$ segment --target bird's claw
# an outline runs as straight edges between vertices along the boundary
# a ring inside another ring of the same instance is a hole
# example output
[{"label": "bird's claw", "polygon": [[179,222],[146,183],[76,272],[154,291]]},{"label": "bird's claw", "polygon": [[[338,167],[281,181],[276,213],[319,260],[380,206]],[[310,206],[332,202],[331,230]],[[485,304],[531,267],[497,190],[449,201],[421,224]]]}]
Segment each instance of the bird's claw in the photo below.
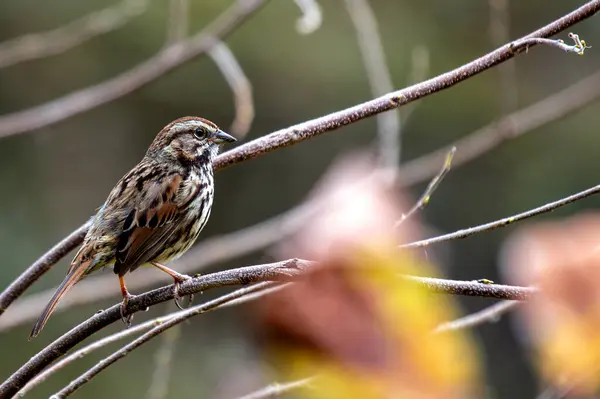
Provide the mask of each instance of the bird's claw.
[{"label": "bird's claw", "polygon": [[131,325],[131,323],[133,318],[133,314],[130,314],[126,315],[128,309],[127,308],[129,301],[135,297],[134,295],[128,294],[129,295],[123,297],[123,301],[121,305],[120,311],[121,319],[128,329]]},{"label": "bird's claw", "polygon": [[[180,302],[181,298],[182,298],[179,294],[179,292],[180,284],[185,281],[192,279],[192,277],[185,275],[180,275],[180,278],[176,279],[175,280],[174,284],[173,293],[174,301],[176,305],[180,310],[184,310]],[[188,303],[188,307],[191,306],[194,296],[195,295],[191,294],[187,297],[189,297]]]}]

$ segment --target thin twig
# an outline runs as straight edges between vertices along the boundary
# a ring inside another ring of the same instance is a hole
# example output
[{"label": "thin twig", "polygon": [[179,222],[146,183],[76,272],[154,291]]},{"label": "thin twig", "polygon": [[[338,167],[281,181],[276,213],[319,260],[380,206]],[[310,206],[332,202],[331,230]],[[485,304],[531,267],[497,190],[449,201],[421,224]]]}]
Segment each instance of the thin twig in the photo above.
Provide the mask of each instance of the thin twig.
[{"label": "thin twig", "polygon": [[249,131],[255,115],[253,98],[252,93],[252,86],[234,55],[226,44],[218,40],[209,52],[209,54],[223,75],[234,95],[235,111],[235,118],[229,130],[238,138],[244,137]]},{"label": "thin twig", "polygon": [[477,226],[460,230],[447,234],[427,239],[401,245],[400,248],[416,248],[425,247],[429,245],[452,240],[465,238],[475,234],[503,227],[528,218],[552,211],[556,209],[600,192],[600,184],[593,187],[553,202],[547,204],[515,215]]},{"label": "thin twig", "polygon": [[429,204],[431,196],[440,184],[451,168],[452,160],[456,151],[456,147],[453,147],[448,153],[444,162],[443,166],[439,172],[431,181],[424,192],[419,199],[408,212],[402,215],[401,219],[397,221],[394,227],[396,228],[400,226],[403,222],[416,212],[425,208]]},{"label": "thin twig", "polygon": [[51,268],[55,264],[81,243],[91,224],[91,219],[54,246],[29,267],[0,294],[0,316],[4,313],[10,304],[16,299],[32,284]]},{"label": "thin twig", "polygon": [[452,331],[470,328],[490,322],[496,322],[505,313],[521,304],[523,302],[515,301],[501,301],[483,309],[455,320],[443,323],[436,328],[434,332],[437,333],[448,331]]},{"label": "thin twig", "polygon": [[59,371],[69,364],[88,355],[96,350],[104,347],[114,342],[146,330],[163,323],[173,317],[176,313],[164,316],[141,323],[122,330],[117,333],[109,335],[90,344],[76,351],[53,364],[35,377],[23,388],[18,393],[19,396],[24,396],[34,388],[42,383],[53,374]]},{"label": "thin twig", "polygon": [[169,21],[167,29],[167,35],[166,46],[168,46],[178,42],[186,38],[188,34],[189,20],[189,0],[170,0],[169,5]]},{"label": "thin twig", "polygon": [[[121,302],[105,310],[97,313],[47,346],[28,361],[0,385],[0,397],[11,397],[42,370],[80,342],[101,329],[121,319]],[[315,262],[298,259],[289,260],[263,265],[258,265],[223,271],[193,278],[180,285],[179,294],[185,296],[213,288],[231,285],[243,285],[251,283],[269,281],[284,281],[298,277],[310,270],[314,270]],[[432,292],[459,295],[479,296],[492,298],[518,300],[526,299],[536,292],[534,288],[487,284],[470,281],[456,281],[423,277],[405,276],[409,280],[421,285]],[[156,304],[168,301],[173,298],[173,286],[169,285],[134,297],[128,303],[127,314],[134,314]]]},{"label": "thin twig", "polygon": [[[357,40],[372,96],[376,97],[392,91],[394,88],[388,67],[383,46],[378,29],[378,25],[375,14],[367,0],[345,0],[346,7],[356,32]],[[377,128],[379,155],[381,166],[385,168],[396,168],[400,162],[401,142],[400,132],[401,124],[399,111],[395,111],[377,114]]]},{"label": "thin twig", "polygon": [[564,117],[596,101],[600,96],[600,72],[597,72],[538,102],[504,117],[471,133],[451,144],[405,163],[401,168],[399,172],[403,185],[408,186],[427,180],[436,174],[443,159],[452,147],[457,147],[459,150],[453,160],[453,168],[465,164],[492,150],[506,141],[518,137]]},{"label": "thin twig", "polygon": [[154,81],[165,74],[205,53],[212,48],[216,39],[222,39],[226,37],[239,27],[256,11],[267,1],[264,0],[237,0],[234,4],[203,30],[189,38],[166,47],[152,57],[122,74],[96,85],[83,89],[34,107],[13,113],[0,116],[0,138],[26,132],[50,125],[99,106],[131,93]]},{"label": "thin twig", "polygon": [[[412,49],[411,56],[411,63],[409,77],[409,84],[415,84],[424,81],[429,75],[430,64],[429,57],[429,49],[423,45],[417,45]],[[402,133],[410,117],[419,105],[421,102],[413,102],[404,107],[400,108],[400,118],[401,120],[399,137],[402,137]],[[399,156],[400,160],[402,155],[400,150]]]},{"label": "thin twig", "polygon": [[[492,45],[497,46],[508,41],[510,37],[510,23],[509,0],[489,0],[490,18],[490,27],[489,29]],[[499,79],[498,91],[500,92],[502,114],[506,114],[517,109],[518,101],[518,92],[516,70],[516,63],[506,63],[498,67]]]},{"label": "thin twig", "polygon": [[194,316],[198,315],[215,308],[228,302],[265,288],[272,284],[267,282],[248,287],[239,289],[231,293],[186,310],[179,313],[179,315],[170,319],[164,323],[155,327],[143,335],[99,362],[86,372],[74,380],[67,386],[51,397],[57,399],[64,398],[73,393],[83,385],[88,382],[98,374],[112,364],[121,359],[140,346],[159,335],[163,332],[177,325]]},{"label": "thin twig", "polygon": [[306,35],[310,34],[317,30],[321,26],[322,22],[322,12],[320,7],[316,0],[294,0],[297,5],[300,9],[302,13],[302,17],[297,20],[296,27],[297,31],[301,34]]},{"label": "thin twig", "polygon": [[154,369],[152,378],[146,394],[146,398],[151,399],[161,399],[168,398],[168,388],[171,375],[172,363],[177,342],[181,335],[181,324],[179,324],[174,326],[163,334],[162,341],[154,356]]},{"label": "thin twig", "polygon": [[574,53],[578,55],[583,55],[586,48],[591,48],[591,46],[586,45],[585,41],[581,40],[578,35],[573,33],[569,33],[569,37],[576,43],[573,45],[568,45],[562,40],[554,40],[543,38],[534,37],[521,39],[518,41],[513,43],[513,47],[514,46],[521,48],[525,48],[525,52],[532,45],[536,44],[540,44],[547,45],[560,49],[568,53]]},{"label": "thin twig", "polygon": [[[300,227],[313,210],[310,203],[305,203],[282,214],[248,227],[227,234],[211,237],[202,241],[196,245],[181,258],[171,265],[181,273],[196,273],[212,265],[239,257],[273,244],[288,236]],[[59,313],[76,306],[96,302],[102,299],[118,296],[118,285],[115,280],[115,276],[111,273],[107,275],[92,276],[81,281],[71,289],[68,295],[56,309],[55,313]],[[36,319],[39,315],[56,289],[55,287],[44,291],[28,296],[13,304],[0,320],[0,331],[8,329]],[[135,291],[160,283],[164,283],[170,280],[164,273],[157,273],[153,270],[138,270],[135,278],[128,282],[128,287]],[[25,279],[18,280],[20,285],[25,285]]]},{"label": "thin twig", "polygon": [[276,398],[280,396],[298,389],[308,387],[315,377],[311,377],[299,380],[283,383],[274,383],[261,389],[239,398],[237,399],[261,399]]},{"label": "thin twig", "polygon": [[[186,310],[182,310],[158,317],[145,322],[138,325],[134,325],[128,328],[100,339],[72,353],[60,360],[56,362],[32,379],[25,387],[18,392],[18,395],[23,396],[37,386],[44,382],[48,377],[62,369],[69,364],[90,354],[95,351],[119,340],[160,325],[171,319],[179,315]],[[288,286],[291,283],[281,284],[277,283],[266,287],[261,290],[257,289],[251,293],[230,301],[211,310],[243,304],[255,300],[264,295],[270,294]]]},{"label": "thin twig", "polygon": [[79,19],[53,30],[39,33],[29,34],[0,43],[0,69],[19,63],[62,53],[95,37],[118,29],[146,11],[148,7],[149,0],[125,0],[115,5],[91,13]]}]

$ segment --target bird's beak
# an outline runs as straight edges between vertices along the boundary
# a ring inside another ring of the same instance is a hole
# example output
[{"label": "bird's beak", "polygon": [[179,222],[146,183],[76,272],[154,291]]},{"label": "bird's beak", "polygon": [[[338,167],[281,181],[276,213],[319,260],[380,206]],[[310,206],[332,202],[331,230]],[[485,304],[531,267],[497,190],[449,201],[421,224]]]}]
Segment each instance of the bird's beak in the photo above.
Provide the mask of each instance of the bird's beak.
[{"label": "bird's beak", "polygon": [[213,142],[217,144],[221,144],[227,142],[234,142],[238,140],[234,137],[223,131],[219,130],[212,138]]}]

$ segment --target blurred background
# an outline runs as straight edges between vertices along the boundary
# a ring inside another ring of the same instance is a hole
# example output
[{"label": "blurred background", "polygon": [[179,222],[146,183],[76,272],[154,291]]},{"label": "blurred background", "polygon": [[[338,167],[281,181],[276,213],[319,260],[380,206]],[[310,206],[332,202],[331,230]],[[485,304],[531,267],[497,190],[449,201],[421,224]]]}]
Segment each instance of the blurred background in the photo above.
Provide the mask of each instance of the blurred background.
[{"label": "blurred background", "polygon": [[[85,221],[100,206],[117,180],[141,159],[156,133],[171,120],[184,115],[201,115],[228,129],[235,115],[232,93],[212,59],[202,55],[134,93],[52,125],[0,140],[0,251],[2,255],[1,289],[50,247]],[[256,117],[242,143],[285,127],[372,99],[353,26],[343,1],[322,1],[323,23],[313,34],[300,35],[295,26],[301,12],[293,1],[270,1],[226,40],[253,86]],[[507,216],[549,202],[597,184],[600,103],[592,103],[578,111],[509,142],[471,162],[451,170],[421,216],[433,234],[448,232]],[[505,114],[540,100],[597,71],[600,57],[593,47],[581,58],[549,47],[539,47],[449,89],[421,100],[403,124],[401,163],[446,145]],[[234,231],[280,213],[300,203],[336,155],[370,146],[376,138],[376,119],[372,118],[221,171],[216,176],[216,197],[211,218],[200,239]],[[165,44],[169,11],[169,2],[149,0],[146,10],[117,30],[96,37],[61,54],[0,68],[0,115],[31,107],[115,76],[158,52]],[[493,1],[372,0],[394,87],[401,88],[410,83],[414,74],[412,56],[415,47],[426,48],[429,55],[428,77],[436,76],[490,51],[498,45],[490,31]],[[228,392],[233,373],[260,355],[246,326],[250,323],[244,307],[233,307],[199,317],[184,325],[174,353],[168,397],[226,397],[246,392]],[[496,324],[485,324],[472,332],[481,345],[489,398],[532,398],[541,390],[522,333],[509,314]],[[7,40],[29,33],[53,29],[109,5],[103,1],[58,0],[48,3],[25,0],[5,0],[0,3],[0,39]],[[508,227],[431,249],[448,277],[469,280],[483,278],[501,281],[497,258],[504,238],[517,227]],[[144,397],[153,379],[154,356],[162,341],[158,338],[112,367],[77,393],[76,398]],[[96,311],[119,301],[118,294],[108,300],[56,314],[38,340],[26,342],[33,321],[1,332],[0,380],[58,336]],[[535,1],[508,3],[508,37],[514,40],[577,8],[583,1]],[[68,367],[31,393],[31,397],[47,397],[115,348],[110,346]],[[229,6],[230,1],[190,0],[189,32],[197,32]],[[272,251],[264,250],[209,267],[210,271],[274,260]],[[33,286],[27,294],[51,288],[63,279],[71,254]],[[571,29],[596,48],[600,28],[597,16]],[[537,219],[554,218],[600,206],[600,198],[591,197]],[[492,303],[485,299],[459,298],[466,311],[474,311]],[[170,302],[135,318],[137,322],[175,309]],[[410,187],[409,194],[418,198],[427,182]],[[214,289],[195,300],[201,301],[223,292]],[[117,323],[107,331],[117,331],[123,327]],[[568,41],[567,31],[557,36]],[[502,76],[514,72],[513,81]]]}]

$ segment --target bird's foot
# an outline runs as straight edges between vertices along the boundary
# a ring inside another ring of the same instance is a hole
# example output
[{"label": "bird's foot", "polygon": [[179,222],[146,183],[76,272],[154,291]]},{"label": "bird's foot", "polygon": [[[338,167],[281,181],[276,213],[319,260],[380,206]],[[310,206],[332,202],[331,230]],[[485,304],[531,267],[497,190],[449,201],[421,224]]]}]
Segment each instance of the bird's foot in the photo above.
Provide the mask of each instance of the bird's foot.
[{"label": "bird's foot", "polygon": [[120,309],[121,319],[128,329],[131,325],[131,323],[133,318],[133,314],[127,314],[128,309],[127,309],[129,301],[135,297],[134,295],[128,294],[127,295],[123,297],[123,301]]},{"label": "bird's foot", "polygon": [[[182,274],[178,274],[177,277],[173,276],[174,280],[173,293],[175,305],[181,310],[185,309],[182,306],[180,301],[182,297],[179,294],[180,284],[188,280],[192,279],[192,277],[187,275]],[[193,301],[194,294],[189,294],[188,297],[188,307],[190,307]]]}]

